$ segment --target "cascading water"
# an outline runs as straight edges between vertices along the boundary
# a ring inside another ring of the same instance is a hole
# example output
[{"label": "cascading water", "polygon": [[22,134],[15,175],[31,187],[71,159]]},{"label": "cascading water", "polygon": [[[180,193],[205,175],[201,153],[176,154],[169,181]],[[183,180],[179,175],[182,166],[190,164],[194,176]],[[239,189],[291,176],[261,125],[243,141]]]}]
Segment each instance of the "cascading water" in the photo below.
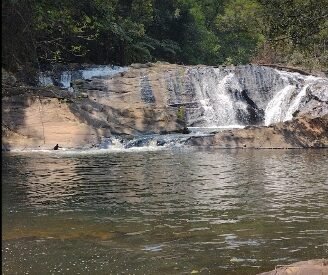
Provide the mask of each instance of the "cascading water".
[{"label": "cascading water", "polygon": [[83,69],[79,70],[65,71],[60,72],[58,76],[55,75],[48,72],[42,72],[39,76],[39,84],[42,86],[51,86],[55,85],[65,89],[68,89],[71,85],[72,81],[79,79],[90,79],[93,77],[109,77],[122,72],[126,71],[127,69],[126,67],[114,66],[97,66]]},{"label": "cascading water", "polygon": [[[187,126],[192,127],[234,128],[252,124],[267,125],[292,119],[294,114],[303,103],[308,88],[322,79],[312,76],[306,76],[295,73],[286,72],[264,67],[245,65],[247,66],[227,67],[193,66],[187,68],[183,74],[178,70],[175,75],[169,75],[166,80],[171,100],[182,103],[186,101],[197,103],[198,108],[187,108]],[[39,81],[41,86],[56,85],[66,89],[70,88],[72,81],[79,79],[90,79],[94,77],[109,77],[128,70],[128,67],[110,66],[96,66],[81,70],[69,71],[63,71],[57,77],[44,73],[40,74]],[[141,90],[151,90],[151,83],[147,83],[148,87],[141,86]]]},{"label": "cascading water", "polygon": [[227,91],[227,88],[232,81],[230,80],[234,77],[231,73],[220,79],[219,75],[217,75],[208,81],[203,81],[197,84],[194,79],[194,85],[196,88],[196,93],[200,103],[204,111],[203,115],[207,123],[206,126],[211,127],[237,124],[235,117],[235,111],[233,102],[230,97]]},{"label": "cascading water", "polygon": [[[187,73],[194,89],[195,99],[199,104],[199,110],[195,112],[201,113],[201,116],[196,114],[193,124],[193,126],[213,127],[230,126],[238,126],[239,122],[237,116],[238,114],[237,109],[246,109],[246,105],[242,101],[234,100],[233,97],[237,95],[238,91],[241,91],[241,88],[233,73],[226,72],[216,68],[207,68],[206,70],[202,69],[200,70],[194,69],[190,69]],[[189,113],[192,121],[193,114]],[[200,116],[202,120],[201,125],[199,122]],[[197,122],[197,115],[199,120]]]},{"label": "cascading water", "polygon": [[[168,105],[185,106],[186,126],[193,129],[218,128],[239,128],[249,125],[267,125],[292,119],[294,114],[307,103],[307,91],[312,89],[313,85],[321,81],[327,86],[327,79],[310,76],[305,76],[298,73],[285,72],[266,67],[247,65],[243,66],[229,67],[191,66],[169,71],[163,71],[163,77],[166,82],[166,88],[169,94]],[[68,71],[63,71],[55,78],[45,73],[40,75],[40,85],[47,85],[56,84],[64,89],[70,88],[72,81],[79,79],[90,79],[94,77],[109,77],[127,70],[127,67],[109,66],[96,66],[82,70]],[[140,87],[141,99],[149,103],[156,104],[154,96],[150,99],[148,95],[152,95],[152,83],[146,72],[143,72]]]},{"label": "cascading water", "polygon": [[60,77],[60,82],[62,86],[62,88],[69,88],[71,84],[72,78],[72,76],[70,72],[66,71],[62,73]]},{"label": "cascading water", "polygon": [[[78,98],[83,100],[73,100],[66,106],[81,107],[73,110],[79,116],[86,119],[86,123],[95,128],[102,127],[101,133],[106,133],[106,138],[100,134],[97,143],[93,143],[92,148],[109,149],[124,150],[132,148],[162,148],[186,144],[196,136],[206,137],[215,135],[218,131],[250,125],[267,125],[292,119],[296,115],[311,114],[322,116],[328,113],[328,79],[311,76],[305,76],[298,73],[283,72],[272,68],[251,65],[231,67],[185,66],[167,65],[167,67],[132,69],[121,78],[120,73],[129,69],[123,67],[101,66],[81,70],[57,72],[56,74],[48,74],[44,73],[40,75],[40,84],[45,85],[53,84],[75,94],[63,92],[74,99]],[[87,81],[78,81],[71,88],[71,83],[78,79],[87,79]],[[163,116],[153,118],[151,114],[161,114],[163,109]],[[123,137],[122,133],[132,135]],[[80,98],[81,93],[88,95]],[[92,81],[91,77],[99,77]],[[180,131],[184,134],[173,133]],[[113,78],[110,76],[120,74]],[[159,133],[171,133],[164,135]],[[138,108],[136,113],[134,108]]]},{"label": "cascading water", "polygon": [[88,68],[80,71],[82,74],[82,79],[90,79],[93,77],[114,76],[113,75],[123,72],[124,72],[128,69],[126,67],[116,66],[97,66],[99,67]]},{"label": "cascading water", "polygon": [[312,85],[319,82],[322,78],[311,76],[303,76],[293,73],[279,72],[284,78],[288,78],[290,84],[285,87],[276,94],[268,104],[265,110],[265,125],[269,125],[274,123],[287,121],[292,119],[294,114],[301,106],[304,102],[306,98],[307,93],[307,89]]},{"label": "cascading water", "polygon": [[296,88],[295,86],[291,85],[287,85],[287,86],[277,93],[273,99],[269,102],[265,111],[265,125],[268,125],[274,122],[279,122],[284,120],[285,114],[284,110],[288,109],[291,98],[292,95]]},{"label": "cascading water", "polygon": [[[264,111],[258,106],[263,106],[264,96],[261,95],[261,88],[258,84],[254,85],[255,81],[251,82],[247,85],[234,69],[206,67],[192,67],[186,71],[186,78],[191,82],[192,92],[188,92],[193,95],[191,101],[199,102],[198,109],[188,109],[187,113],[189,126],[197,127],[230,128],[234,128],[252,124],[262,124]],[[257,77],[255,75],[249,77]]]},{"label": "cascading water", "polygon": [[[322,83],[327,86],[327,80],[322,78],[302,75],[298,73],[285,72],[270,68],[250,66],[243,66],[228,68],[223,67],[219,68],[205,67],[191,67],[187,69],[184,78],[184,82],[189,82],[189,84],[183,83],[187,91],[175,90],[176,94],[188,93],[190,97],[188,101],[199,103],[197,108],[187,108],[187,125],[193,127],[201,127],[232,128],[249,125],[268,125],[293,119],[293,114],[306,103],[307,93],[308,88],[317,83]],[[182,85],[171,85],[170,89],[178,87],[180,90]]]}]

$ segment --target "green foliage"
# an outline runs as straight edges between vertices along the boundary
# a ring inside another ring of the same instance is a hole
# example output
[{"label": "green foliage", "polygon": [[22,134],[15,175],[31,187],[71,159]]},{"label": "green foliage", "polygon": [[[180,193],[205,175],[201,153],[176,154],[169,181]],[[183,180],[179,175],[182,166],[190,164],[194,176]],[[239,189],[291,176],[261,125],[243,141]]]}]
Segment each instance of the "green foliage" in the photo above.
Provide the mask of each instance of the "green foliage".
[{"label": "green foliage", "polygon": [[2,3],[2,66],[11,71],[17,71],[22,64],[28,64],[35,63],[32,65],[37,66],[37,55],[35,49],[35,41],[31,24],[32,18],[32,9],[30,4],[26,1],[22,2],[9,0],[4,0]]},{"label": "green foliage", "polygon": [[84,57],[89,50],[88,47],[88,41],[96,39],[98,34],[96,29],[96,25],[92,17],[90,17],[82,11],[76,14],[74,9],[71,8],[69,1],[61,3],[62,5],[66,4],[67,6],[62,6],[62,9],[58,9],[57,4],[53,1],[41,1],[35,5],[34,22],[34,34],[37,40],[37,49],[39,59],[44,62],[55,62],[57,63],[65,60],[69,62],[79,61],[79,57]]},{"label": "green foliage", "polygon": [[182,58],[183,62],[190,64],[199,64],[199,63],[215,65],[218,63],[219,51],[220,48],[218,36],[214,33],[213,29],[206,26],[206,22],[208,21],[205,8],[204,3],[200,2],[199,3],[190,1],[185,1],[184,8],[187,9],[187,14],[184,25],[184,31],[182,36],[183,40],[181,44],[183,45],[182,52]]},{"label": "green foliage", "polygon": [[328,12],[327,8],[328,4],[327,0],[282,0],[278,1],[270,0],[260,0],[263,7],[263,18],[266,18],[264,33],[267,41],[277,53],[274,62],[281,62],[304,66],[310,68],[327,68],[327,48],[328,37],[327,33],[328,27]]},{"label": "green foliage", "polygon": [[261,34],[261,21],[258,15],[261,11],[261,7],[256,0],[230,0],[225,6],[224,13],[217,16],[216,20],[216,24],[221,40],[221,46],[224,50],[221,51],[221,57],[220,61],[229,64],[229,63],[236,64],[243,64],[249,62],[251,57],[253,56],[258,46],[260,45],[264,38]]},{"label": "green foliage", "polygon": [[67,63],[71,62],[105,64],[111,63],[123,65],[132,63],[162,60],[174,63],[197,64],[242,64],[250,62],[279,62],[312,68],[324,68],[328,66],[327,48],[328,38],[328,23],[327,0],[187,0],[24,0],[3,0],[2,5],[2,39],[3,43],[2,54],[2,63],[4,67],[17,70],[22,66],[38,67],[55,63]]}]

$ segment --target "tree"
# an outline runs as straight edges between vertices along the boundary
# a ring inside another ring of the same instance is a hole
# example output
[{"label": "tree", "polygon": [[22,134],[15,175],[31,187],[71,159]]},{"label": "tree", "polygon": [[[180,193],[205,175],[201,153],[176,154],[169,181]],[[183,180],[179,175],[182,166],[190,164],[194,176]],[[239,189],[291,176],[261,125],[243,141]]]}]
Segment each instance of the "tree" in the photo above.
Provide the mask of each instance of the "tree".
[{"label": "tree", "polygon": [[327,0],[164,0],[11,0],[3,0],[2,5],[2,38],[3,42],[2,53],[2,63],[4,67],[15,70],[23,66],[33,67],[39,69],[53,64],[64,63],[129,64],[135,62],[143,62],[161,60],[177,63],[214,65],[223,63],[244,64],[252,60],[289,63],[309,67],[326,67],[328,62],[327,51],[328,30]]},{"label": "tree", "polygon": [[33,25],[32,6],[30,1],[3,0],[2,3],[2,65],[6,68],[12,71],[16,71],[24,64],[31,64],[36,67],[38,66],[36,48],[36,41],[34,35]]},{"label": "tree", "polygon": [[283,0],[279,1],[269,0],[260,0],[263,7],[263,16],[266,20],[265,36],[267,40],[276,51],[278,56],[277,61],[287,62],[298,65],[305,65],[313,68],[316,63],[327,67],[327,54],[326,47],[328,39],[327,32],[327,27],[328,12],[327,8],[328,4],[328,0]]},{"label": "tree", "polygon": [[226,3],[223,14],[219,14],[216,19],[216,24],[221,44],[221,62],[237,64],[244,64],[249,62],[259,46],[264,41],[264,37],[262,34],[262,22],[259,16],[261,12],[261,7],[256,0],[231,0]]}]

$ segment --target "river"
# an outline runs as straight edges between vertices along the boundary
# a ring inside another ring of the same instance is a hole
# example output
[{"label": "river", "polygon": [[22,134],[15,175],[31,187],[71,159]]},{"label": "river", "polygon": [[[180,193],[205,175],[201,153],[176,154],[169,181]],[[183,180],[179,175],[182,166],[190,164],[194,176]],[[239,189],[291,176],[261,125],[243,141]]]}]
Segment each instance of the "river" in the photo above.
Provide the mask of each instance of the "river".
[{"label": "river", "polygon": [[255,274],[273,269],[278,265],[328,256],[328,150],[213,150],[181,147],[176,148],[124,150],[116,151],[59,151],[23,153],[4,153],[2,163],[2,274],[212,274]]}]

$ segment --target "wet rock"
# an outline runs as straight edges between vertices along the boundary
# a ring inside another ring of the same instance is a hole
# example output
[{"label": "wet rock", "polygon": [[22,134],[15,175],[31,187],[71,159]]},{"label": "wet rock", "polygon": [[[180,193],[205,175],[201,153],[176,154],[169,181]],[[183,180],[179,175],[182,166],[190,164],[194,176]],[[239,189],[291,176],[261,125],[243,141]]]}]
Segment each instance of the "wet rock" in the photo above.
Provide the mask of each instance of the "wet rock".
[{"label": "wet rock", "polygon": [[309,86],[306,90],[306,94],[304,98],[301,103],[300,108],[292,115],[295,117],[300,116],[306,114],[313,116],[323,116],[327,114],[328,114],[328,80],[326,79],[322,79],[316,83],[312,84],[314,85],[309,85]]},{"label": "wet rock", "polygon": [[[280,90],[291,84],[296,92],[292,94],[293,99],[305,87],[304,76],[280,72],[271,68],[251,65],[222,67],[200,66],[182,66],[165,63],[133,64],[124,74],[119,67],[114,74],[95,78],[90,72],[81,79],[82,75],[81,71],[71,79],[73,91],[69,93],[64,89],[32,87],[27,94],[25,87],[17,96],[3,97],[3,121],[12,128],[18,135],[7,135],[6,140],[12,144],[37,145],[47,143],[48,149],[58,142],[66,147],[87,144],[96,144],[106,135],[136,135],[154,133],[189,133],[188,127],[241,124],[246,125],[263,125],[267,105]],[[326,147],[328,142],[324,136],[327,131],[325,116],[328,112],[327,101],[327,79],[317,80],[307,86],[305,97],[300,102],[299,106],[291,111],[296,120],[269,127],[250,127],[229,132],[214,130],[208,137],[193,137],[185,141],[191,145],[202,145],[229,148],[235,147],[242,148],[267,148]],[[52,122],[44,124],[44,120]],[[58,80],[62,75],[58,74]]]},{"label": "wet rock", "polygon": [[275,270],[258,274],[259,275],[328,275],[328,259],[317,259],[315,260],[303,261],[288,265],[284,266],[278,266]]},{"label": "wet rock", "polygon": [[10,151],[7,147],[7,145],[6,147],[3,143],[2,146],[2,152]]},{"label": "wet rock", "polygon": [[17,80],[15,76],[11,73],[6,71],[6,70],[2,68],[2,84],[8,85],[12,85],[12,86],[16,84]]},{"label": "wet rock", "polygon": [[271,127],[260,126],[256,127],[246,127],[243,129],[238,129],[219,132],[212,136],[191,137],[185,144],[197,146],[213,146],[223,148],[306,148],[328,148],[328,114],[323,117],[318,117],[314,118],[306,116],[299,117],[294,120],[276,124]]},{"label": "wet rock", "polygon": [[149,78],[147,75],[141,75],[141,84],[140,82],[141,88],[141,99],[146,103],[155,103],[155,98],[153,94],[152,88],[150,83]]}]

